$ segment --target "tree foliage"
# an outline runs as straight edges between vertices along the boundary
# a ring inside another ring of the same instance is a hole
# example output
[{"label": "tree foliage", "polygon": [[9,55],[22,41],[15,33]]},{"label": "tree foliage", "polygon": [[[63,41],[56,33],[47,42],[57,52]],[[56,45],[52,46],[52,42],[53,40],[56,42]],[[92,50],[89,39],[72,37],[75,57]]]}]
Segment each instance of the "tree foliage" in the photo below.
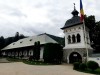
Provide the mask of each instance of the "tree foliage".
[{"label": "tree foliage", "polygon": [[88,61],[87,63],[87,67],[90,69],[92,69],[92,71],[97,70],[95,69],[99,68],[99,64],[97,62],[93,61]]},{"label": "tree foliage", "polygon": [[4,37],[2,35],[0,38],[0,49],[2,49],[4,47],[5,43]]},{"label": "tree foliage", "polygon": [[100,53],[100,21],[96,22],[95,20],[95,16],[93,15],[89,16],[85,16],[85,23],[86,25],[90,30],[89,34],[90,32],[90,40],[92,44],[90,45],[94,48],[94,52],[99,53]]},{"label": "tree foliage", "polygon": [[16,32],[14,39],[14,43],[15,42],[19,40],[19,32]]},{"label": "tree foliage", "polygon": [[0,57],[1,55],[1,49],[5,47],[5,41],[3,36],[1,36],[0,39]]},{"label": "tree foliage", "polygon": [[34,43],[33,56],[34,61],[35,60],[39,60],[40,56],[40,41],[38,41]]},{"label": "tree foliage", "polygon": [[62,46],[60,44],[52,43],[49,43],[45,44],[44,48],[43,59],[44,57],[44,62],[53,63],[61,63],[62,56],[63,54],[62,50]]},{"label": "tree foliage", "polygon": [[12,43],[13,42],[15,42],[19,40],[20,39],[22,39],[26,37],[22,34],[18,34],[20,33],[18,32],[17,31],[14,37],[10,37],[4,38],[2,35],[0,38],[0,49],[1,49],[6,46]]}]

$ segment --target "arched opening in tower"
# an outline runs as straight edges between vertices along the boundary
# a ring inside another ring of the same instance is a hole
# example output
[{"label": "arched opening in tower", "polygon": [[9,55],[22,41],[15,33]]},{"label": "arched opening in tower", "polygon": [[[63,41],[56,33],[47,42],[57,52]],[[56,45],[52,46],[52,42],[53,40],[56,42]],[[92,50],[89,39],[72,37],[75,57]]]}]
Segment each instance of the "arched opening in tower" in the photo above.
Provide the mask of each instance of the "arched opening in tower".
[{"label": "arched opening in tower", "polygon": [[80,62],[82,62],[82,59],[81,55],[77,52],[72,52],[69,56],[69,63]]}]

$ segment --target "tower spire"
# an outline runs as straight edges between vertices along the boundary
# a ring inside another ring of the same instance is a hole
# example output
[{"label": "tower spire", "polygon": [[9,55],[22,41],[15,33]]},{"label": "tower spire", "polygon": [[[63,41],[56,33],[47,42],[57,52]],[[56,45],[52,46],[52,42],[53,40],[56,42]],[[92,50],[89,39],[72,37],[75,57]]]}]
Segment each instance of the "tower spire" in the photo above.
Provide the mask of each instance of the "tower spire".
[{"label": "tower spire", "polygon": [[74,10],[76,10],[75,3],[73,3],[74,5]]},{"label": "tower spire", "polygon": [[78,16],[79,12],[76,10],[75,3],[73,3],[74,5],[74,10],[72,12],[73,17],[74,16]]}]

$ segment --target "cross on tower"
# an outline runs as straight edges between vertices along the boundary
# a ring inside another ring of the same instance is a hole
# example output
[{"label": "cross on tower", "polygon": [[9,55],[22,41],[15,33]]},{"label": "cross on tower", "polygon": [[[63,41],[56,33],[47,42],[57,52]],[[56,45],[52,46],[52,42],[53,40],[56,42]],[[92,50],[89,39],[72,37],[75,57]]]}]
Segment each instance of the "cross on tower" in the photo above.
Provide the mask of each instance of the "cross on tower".
[{"label": "cross on tower", "polygon": [[74,11],[76,8],[75,7],[75,3],[73,3],[74,5]]}]

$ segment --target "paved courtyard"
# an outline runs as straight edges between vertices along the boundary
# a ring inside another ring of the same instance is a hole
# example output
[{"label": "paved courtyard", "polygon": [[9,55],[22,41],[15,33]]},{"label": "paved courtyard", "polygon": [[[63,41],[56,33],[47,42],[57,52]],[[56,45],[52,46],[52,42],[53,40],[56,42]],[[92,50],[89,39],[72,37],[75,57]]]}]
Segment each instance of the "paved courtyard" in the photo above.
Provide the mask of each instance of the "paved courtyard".
[{"label": "paved courtyard", "polygon": [[65,65],[67,64],[59,65],[53,65],[43,66],[29,65],[25,64],[21,62],[17,62],[13,63],[0,63],[0,75],[91,75],[93,74],[89,74],[76,71],[71,68],[73,68],[72,65]]}]

